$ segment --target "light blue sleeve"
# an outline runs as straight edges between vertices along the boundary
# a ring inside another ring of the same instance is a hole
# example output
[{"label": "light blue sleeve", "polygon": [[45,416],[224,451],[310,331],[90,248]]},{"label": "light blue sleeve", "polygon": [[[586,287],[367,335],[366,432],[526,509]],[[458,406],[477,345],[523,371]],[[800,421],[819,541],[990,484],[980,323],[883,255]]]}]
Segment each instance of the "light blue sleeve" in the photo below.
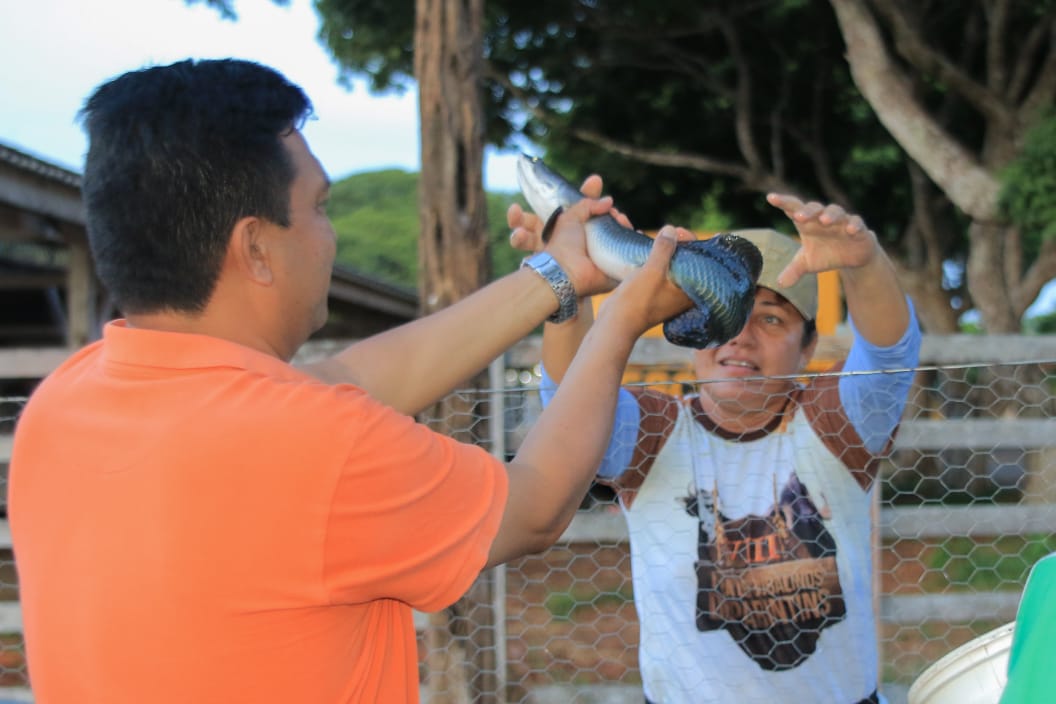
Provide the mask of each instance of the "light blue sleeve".
[{"label": "light blue sleeve", "polygon": [[[636,442],[640,418],[640,411],[636,398],[622,386],[619,391],[613,431],[603,459],[596,473],[599,477],[611,479],[620,475],[630,464]],[[557,390],[558,384],[551,379],[543,366],[541,370],[542,377],[539,389],[541,401],[544,408],[549,404]],[[625,439],[630,438],[630,443]]]},{"label": "light blue sleeve", "polygon": [[[839,381],[840,399],[853,426],[863,440],[866,448],[874,454],[882,451],[902,415],[914,374],[911,370],[897,372],[842,376]],[[908,328],[900,340],[892,347],[879,347],[870,343],[859,335],[852,321],[848,320],[853,334],[852,346],[843,368],[844,372],[912,369],[918,366],[921,341],[921,333],[912,302],[907,296],[910,318]]]}]

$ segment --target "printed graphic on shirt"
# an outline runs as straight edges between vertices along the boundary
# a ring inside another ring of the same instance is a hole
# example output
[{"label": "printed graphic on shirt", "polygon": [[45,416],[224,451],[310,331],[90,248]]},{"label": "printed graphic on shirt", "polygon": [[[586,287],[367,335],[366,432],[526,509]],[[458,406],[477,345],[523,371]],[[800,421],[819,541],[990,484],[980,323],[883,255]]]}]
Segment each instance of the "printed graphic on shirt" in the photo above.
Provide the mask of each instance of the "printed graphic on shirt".
[{"label": "printed graphic on shirt", "polygon": [[845,618],[846,610],[837,569],[835,542],[823,523],[823,516],[794,473],[781,490],[768,514],[731,520],[722,514],[721,499],[715,489],[687,499],[686,511],[699,518],[696,623],[701,632],[724,628],[750,658],[766,671],[794,669],[812,655],[822,630]]}]

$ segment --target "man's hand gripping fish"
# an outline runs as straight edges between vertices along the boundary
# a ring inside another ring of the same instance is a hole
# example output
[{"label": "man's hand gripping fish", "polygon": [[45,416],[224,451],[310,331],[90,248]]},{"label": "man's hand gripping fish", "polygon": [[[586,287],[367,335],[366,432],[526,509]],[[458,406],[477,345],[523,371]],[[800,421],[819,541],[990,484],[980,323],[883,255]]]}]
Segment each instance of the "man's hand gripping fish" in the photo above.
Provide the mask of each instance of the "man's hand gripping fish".
[{"label": "man's hand gripping fish", "polygon": [[[745,239],[729,233],[723,233],[706,240],[680,243],[670,263],[669,278],[695,302],[695,307],[665,322],[663,328],[665,339],[676,345],[700,349],[721,345],[738,334],[746,323],[754,304],[755,283],[762,268],[761,254],[755,246]],[[653,243],[649,237],[621,225],[610,215],[592,217],[586,224],[587,250],[595,265],[611,278],[621,280],[632,270],[644,265]],[[522,192],[535,214],[548,224],[559,209],[571,206],[584,197],[577,189],[538,159],[521,154],[517,164],[517,175]]]}]

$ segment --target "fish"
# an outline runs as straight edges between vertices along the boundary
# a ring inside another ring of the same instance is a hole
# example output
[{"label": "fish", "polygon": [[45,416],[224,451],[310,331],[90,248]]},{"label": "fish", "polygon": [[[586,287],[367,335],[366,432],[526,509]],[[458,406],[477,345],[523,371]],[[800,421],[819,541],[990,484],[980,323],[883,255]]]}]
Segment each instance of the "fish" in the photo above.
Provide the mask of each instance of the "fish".
[{"label": "fish", "polygon": [[[679,243],[671,260],[668,276],[694,302],[694,307],[664,322],[662,328],[664,337],[674,345],[696,349],[715,348],[735,337],[744,327],[754,305],[756,283],[762,268],[762,255],[751,241],[731,233],[719,233],[708,239]],[[645,234],[623,226],[610,214],[591,217],[585,225],[587,252],[594,264],[613,280],[621,281],[644,264],[652,248],[652,239]],[[522,193],[533,212],[545,222],[544,241],[559,212],[584,198],[579,190],[537,157],[521,153],[516,162],[518,182]]]}]

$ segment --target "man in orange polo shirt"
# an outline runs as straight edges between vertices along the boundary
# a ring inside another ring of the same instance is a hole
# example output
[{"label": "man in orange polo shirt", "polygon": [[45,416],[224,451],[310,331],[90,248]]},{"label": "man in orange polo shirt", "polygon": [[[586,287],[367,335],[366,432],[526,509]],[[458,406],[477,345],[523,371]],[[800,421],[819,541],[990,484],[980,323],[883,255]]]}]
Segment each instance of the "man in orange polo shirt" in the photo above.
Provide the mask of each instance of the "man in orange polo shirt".
[{"label": "man in orange polo shirt", "polygon": [[560,218],[544,256],[443,311],[353,345],[329,360],[298,370],[286,361],[324,320],[336,238],[325,211],[329,182],[298,128],[312,108],[302,91],[273,70],[247,61],[188,61],[126,73],[96,89],[81,114],[90,139],[83,180],[89,237],[98,274],[126,318],[107,324],[102,340],[79,351],[36,389],[17,426],[10,482],[10,520],[19,573],[30,679],[38,701],[56,704],[411,702],[417,700],[418,678],[412,608],[437,611],[459,598],[482,569],[546,547],[562,533],[588,487],[608,437],[620,376],[637,335],[690,306],[687,298],[665,278],[677,233],[666,227],[646,265],[617,288],[553,400],[509,464],[417,424],[413,418],[546,319],[574,316],[576,298],[612,287],[585,254],[583,222],[610,209],[609,200],[585,199]]}]

